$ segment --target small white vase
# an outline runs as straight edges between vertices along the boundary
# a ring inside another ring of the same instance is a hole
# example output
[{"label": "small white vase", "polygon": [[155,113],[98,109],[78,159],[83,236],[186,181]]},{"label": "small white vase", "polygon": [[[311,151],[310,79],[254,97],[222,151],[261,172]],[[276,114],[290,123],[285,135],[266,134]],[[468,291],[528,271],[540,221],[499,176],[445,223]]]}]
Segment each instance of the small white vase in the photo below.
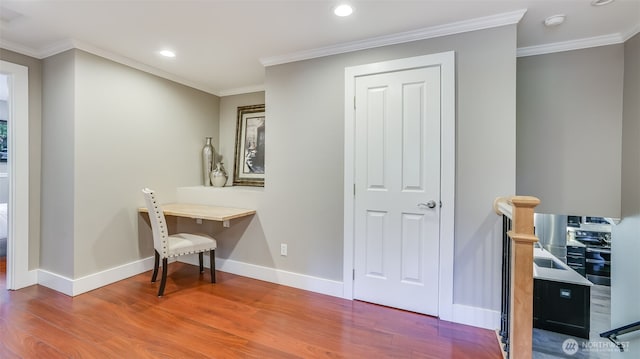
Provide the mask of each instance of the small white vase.
[{"label": "small white vase", "polygon": [[227,181],[228,177],[228,176],[222,162],[218,162],[215,167],[211,172],[210,177],[211,182],[214,187],[224,187]]}]

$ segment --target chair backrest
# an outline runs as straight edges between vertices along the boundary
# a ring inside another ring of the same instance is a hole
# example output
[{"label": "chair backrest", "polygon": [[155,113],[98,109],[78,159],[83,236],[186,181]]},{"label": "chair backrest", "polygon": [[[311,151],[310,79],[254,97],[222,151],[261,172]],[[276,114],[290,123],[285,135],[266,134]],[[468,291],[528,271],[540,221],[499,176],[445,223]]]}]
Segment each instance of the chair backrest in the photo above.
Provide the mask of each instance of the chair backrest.
[{"label": "chair backrest", "polygon": [[145,200],[152,228],[154,248],[159,254],[161,258],[166,258],[168,254],[168,232],[165,217],[163,211],[156,198],[154,191],[148,188],[144,188],[142,191],[144,195]]}]

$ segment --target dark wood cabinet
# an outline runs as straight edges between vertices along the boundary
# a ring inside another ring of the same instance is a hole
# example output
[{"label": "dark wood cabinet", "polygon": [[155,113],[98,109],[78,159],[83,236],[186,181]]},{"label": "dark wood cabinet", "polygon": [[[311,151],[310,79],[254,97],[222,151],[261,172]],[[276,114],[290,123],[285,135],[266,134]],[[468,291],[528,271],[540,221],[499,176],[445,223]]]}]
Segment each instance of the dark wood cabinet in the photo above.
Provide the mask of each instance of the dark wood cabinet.
[{"label": "dark wood cabinet", "polygon": [[547,280],[534,279],[534,327],[584,338],[589,339],[590,323],[590,287],[581,285],[551,281]]},{"label": "dark wood cabinet", "polygon": [[567,245],[567,262],[568,266],[572,268],[581,275],[586,278],[586,267],[585,252],[586,248],[583,246],[577,246]]}]

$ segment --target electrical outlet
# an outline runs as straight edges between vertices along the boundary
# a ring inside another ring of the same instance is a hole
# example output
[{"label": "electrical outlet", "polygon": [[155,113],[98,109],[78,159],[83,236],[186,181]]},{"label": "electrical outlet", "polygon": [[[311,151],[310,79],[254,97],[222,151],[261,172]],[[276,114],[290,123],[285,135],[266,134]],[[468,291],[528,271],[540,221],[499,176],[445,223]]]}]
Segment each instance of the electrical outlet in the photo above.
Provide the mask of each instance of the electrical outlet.
[{"label": "electrical outlet", "polygon": [[203,223],[201,218],[196,218],[196,224],[202,224]]},{"label": "electrical outlet", "polygon": [[280,252],[281,256],[287,256],[287,244],[282,243],[281,246],[281,250]]}]

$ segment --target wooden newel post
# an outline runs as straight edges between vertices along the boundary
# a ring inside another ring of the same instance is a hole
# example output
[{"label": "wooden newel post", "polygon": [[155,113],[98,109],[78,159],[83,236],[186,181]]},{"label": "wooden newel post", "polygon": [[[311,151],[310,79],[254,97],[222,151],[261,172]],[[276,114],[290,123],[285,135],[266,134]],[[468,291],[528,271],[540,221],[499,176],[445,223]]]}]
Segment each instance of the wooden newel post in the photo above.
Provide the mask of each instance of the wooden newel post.
[{"label": "wooden newel post", "polygon": [[508,234],[512,241],[511,260],[511,287],[510,339],[510,348],[511,358],[519,359],[521,358],[528,359],[532,357],[533,304],[533,244],[538,241],[534,233],[534,209],[540,202],[539,198],[527,196],[515,196],[510,199],[513,210],[512,216],[513,221],[512,229]]}]

